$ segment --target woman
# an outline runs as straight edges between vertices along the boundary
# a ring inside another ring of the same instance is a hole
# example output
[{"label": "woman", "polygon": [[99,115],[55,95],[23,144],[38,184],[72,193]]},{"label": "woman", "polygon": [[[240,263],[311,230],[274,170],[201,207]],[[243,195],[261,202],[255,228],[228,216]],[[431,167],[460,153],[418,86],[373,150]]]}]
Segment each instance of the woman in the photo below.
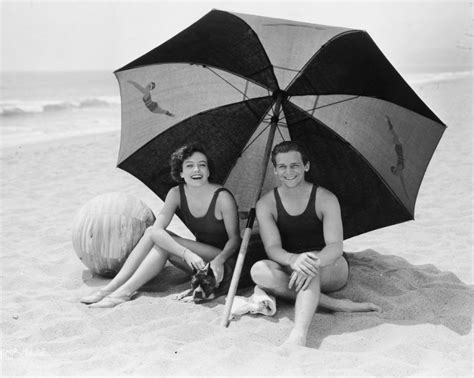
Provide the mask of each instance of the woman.
[{"label": "woman", "polygon": [[[171,155],[171,177],[180,184],[171,188],[153,226],[147,229],[119,272],[109,284],[97,292],[82,299],[81,302],[92,305],[89,307],[112,307],[130,300],[136,290],[160,273],[168,260],[180,268],[191,273],[193,269],[203,269],[208,261],[219,283],[222,279],[224,271],[224,262],[237,251],[241,241],[239,233],[238,213],[235,201],[231,193],[224,188],[209,181],[210,171],[208,158],[202,147],[192,144],[181,147]],[[181,213],[184,223],[196,237],[196,241],[179,237],[166,230],[177,210]]]},{"label": "woman", "polygon": [[322,306],[334,311],[379,311],[379,307],[371,303],[356,303],[349,300],[335,299],[323,294],[341,289],[346,284],[348,277],[348,265],[343,255],[343,231],[339,204],[335,195],[328,190],[305,181],[305,173],[311,167],[304,148],[294,142],[283,142],[274,147],[272,154],[275,175],[279,178],[280,186],[262,197],[257,204],[257,217],[263,243],[269,259],[258,262],[252,267],[251,273],[253,281],[261,288],[276,296],[295,301],[295,324],[285,344],[289,346],[294,345],[304,346],[311,321],[318,305]]}]

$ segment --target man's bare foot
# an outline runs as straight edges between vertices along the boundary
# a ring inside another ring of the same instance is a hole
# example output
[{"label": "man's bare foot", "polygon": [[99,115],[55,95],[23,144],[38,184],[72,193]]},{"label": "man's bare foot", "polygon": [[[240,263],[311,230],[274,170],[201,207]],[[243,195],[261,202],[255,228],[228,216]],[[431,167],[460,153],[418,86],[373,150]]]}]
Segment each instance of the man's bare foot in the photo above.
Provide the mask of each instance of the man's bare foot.
[{"label": "man's bare foot", "polygon": [[335,307],[330,309],[334,311],[345,312],[380,312],[382,311],[381,307],[369,302],[354,302],[350,300],[346,299],[342,299],[337,301]]},{"label": "man's bare foot", "polygon": [[286,341],[281,344],[278,348],[279,354],[282,355],[287,355],[297,347],[301,346],[304,347],[306,346],[306,336],[303,332],[293,329],[290,333],[290,334]]}]

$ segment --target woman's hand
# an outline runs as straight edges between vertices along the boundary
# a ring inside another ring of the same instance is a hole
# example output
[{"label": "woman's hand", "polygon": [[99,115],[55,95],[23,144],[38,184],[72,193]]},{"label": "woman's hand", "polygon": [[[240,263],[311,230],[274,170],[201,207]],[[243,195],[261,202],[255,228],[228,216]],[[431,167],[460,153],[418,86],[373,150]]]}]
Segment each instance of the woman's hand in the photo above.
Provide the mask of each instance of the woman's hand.
[{"label": "woman's hand", "polygon": [[216,280],[218,286],[221,282],[223,278],[224,274],[224,262],[220,259],[216,257],[210,263],[210,265],[214,273]]},{"label": "woman's hand", "polygon": [[189,267],[193,269],[194,270],[199,270],[204,268],[206,264],[205,263],[203,259],[198,255],[194,253],[188,249],[184,249],[182,257],[183,261],[187,263]]},{"label": "woman's hand", "polygon": [[320,266],[320,259],[312,252],[306,252],[301,254],[293,255],[291,263],[290,261],[290,266],[293,271],[298,273],[302,273],[307,276],[314,277],[318,273]]}]

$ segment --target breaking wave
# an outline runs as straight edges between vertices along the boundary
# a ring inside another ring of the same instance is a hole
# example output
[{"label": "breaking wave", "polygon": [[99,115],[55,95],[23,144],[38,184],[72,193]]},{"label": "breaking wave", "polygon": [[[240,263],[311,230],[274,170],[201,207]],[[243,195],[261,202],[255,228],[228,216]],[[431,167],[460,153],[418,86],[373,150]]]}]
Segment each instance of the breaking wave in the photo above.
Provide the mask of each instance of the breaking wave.
[{"label": "breaking wave", "polygon": [[409,74],[405,75],[406,81],[410,84],[427,84],[453,80],[462,79],[468,78],[474,75],[474,71],[456,71],[454,72],[449,72],[429,73]]},{"label": "breaking wave", "polygon": [[120,105],[120,97],[107,97],[90,98],[83,99],[76,101],[0,101],[0,117],[11,117],[32,115],[41,113],[58,112],[75,109],[103,108]]}]

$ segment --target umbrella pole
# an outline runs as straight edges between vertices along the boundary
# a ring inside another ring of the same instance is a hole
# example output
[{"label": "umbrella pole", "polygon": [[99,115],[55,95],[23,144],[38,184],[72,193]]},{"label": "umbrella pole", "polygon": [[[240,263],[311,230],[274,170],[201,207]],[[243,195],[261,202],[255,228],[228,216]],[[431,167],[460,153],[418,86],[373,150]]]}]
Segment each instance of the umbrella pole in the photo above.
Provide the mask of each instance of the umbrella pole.
[{"label": "umbrella pole", "polygon": [[242,241],[235,266],[230,287],[226,299],[223,317],[222,318],[221,323],[224,327],[228,327],[230,320],[230,314],[233,302],[237,289],[244,261],[247,251],[249,241],[251,236],[253,224],[255,219],[255,208],[252,208],[249,213],[249,217],[247,223],[242,240]]},{"label": "umbrella pole", "polygon": [[248,219],[242,240],[228,293],[226,299],[224,312],[221,323],[224,327],[228,327],[230,320],[230,315],[233,302],[237,289],[247,250],[251,235],[254,222],[256,215],[256,204],[260,196],[262,191],[274,138],[281,106],[282,97],[280,93],[276,100],[274,114],[271,120],[270,128],[265,149],[258,192],[254,199],[253,206],[250,210]]}]

